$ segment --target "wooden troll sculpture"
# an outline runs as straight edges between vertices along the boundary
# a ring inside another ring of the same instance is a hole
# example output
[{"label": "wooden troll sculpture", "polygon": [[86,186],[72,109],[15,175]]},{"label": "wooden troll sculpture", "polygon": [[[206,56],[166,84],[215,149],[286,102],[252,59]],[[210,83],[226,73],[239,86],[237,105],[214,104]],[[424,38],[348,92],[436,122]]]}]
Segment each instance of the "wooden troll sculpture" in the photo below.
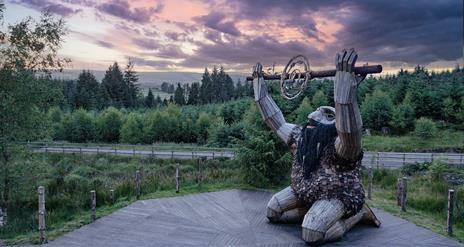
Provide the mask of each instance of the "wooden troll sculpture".
[{"label": "wooden troll sculpture", "polygon": [[336,56],[336,72],[334,82],[334,92],[335,108],[327,106],[321,106],[315,111],[309,114],[307,123],[303,126],[287,123],[282,113],[267,91],[261,64],[254,65],[253,74],[253,83],[255,100],[265,122],[284,141],[290,146],[293,157],[293,163],[291,175],[292,185],[273,195],[267,206],[267,218],[273,223],[289,223],[302,222],[302,237],[307,243],[318,244],[339,239],[358,222],[365,221],[380,226],[379,222],[371,210],[364,203],[364,190],[361,183],[360,167],[363,154],[361,141],[362,129],[362,122],[356,95],[358,84],[364,79],[365,74],[359,75],[355,73],[356,52],[352,49],[348,51],[343,51]]}]

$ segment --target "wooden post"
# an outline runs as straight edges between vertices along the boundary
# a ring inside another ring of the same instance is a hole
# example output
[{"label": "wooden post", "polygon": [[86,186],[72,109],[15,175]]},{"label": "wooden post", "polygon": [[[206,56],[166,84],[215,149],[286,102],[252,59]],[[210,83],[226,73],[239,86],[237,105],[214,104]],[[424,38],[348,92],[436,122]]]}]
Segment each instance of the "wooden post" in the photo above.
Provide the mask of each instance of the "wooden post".
[{"label": "wooden post", "polygon": [[407,179],[408,178],[404,177],[402,179],[402,184],[401,201],[401,211],[406,212],[407,195]]},{"label": "wooden post", "polygon": [[91,220],[92,222],[96,220],[96,194],[95,190],[91,190],[90,192],[91,200]]},{"label": "wooden post", "polygon": [[194,152],[192,150],[192,159],[194,159]]},{"label": "wooden post", "polygon": [[45,221],[45,191],[43,186],[39,186],[38,189],[38,221],[39,227],[38,225],[39,233],[39,240],[41,244],[46,242],[46,237],[45,228],[46,230]]},{"label": "wooden post", "polygon": [[136,172],[136,178],[135,176],[136,182],[136,199],[138,200],[140,198],[141,190],[141,179],[140,172],[138,169]]},{"label": "wooden post", "polygon": [[213,155],[212,159],[216,158],[215,157],[215,152],[213,150]]},{"label": "wooden post", "polygon": [[372,195],[371,197],[372,191],[372,185],[373,173],[372,168],[373,167],[369,166],[368,171],[368,198],[369,200],[372,199]]},{"label": "wooden post", "polygon": [[175,158],[174,157],[174,151],[171,151],[171,159]]},{"label": "wooden post", "polygon": [[99,147],[97,147],[97,154],[99,154]]},{"label": "wooden post", "polygon": [[111,205],[113,205],[115,201],[114,193],[114,189],[111,189],[110,191],[109,198],[110,196],[110,201]]},{"label": "wooden post", "polygon": [[202,187],[202,180],[203,176],[202,172],[203,158],[199,159],[198,160],[198,167],[199,165],[198,170],[199,168],[198,174],[199,172],[198,179],[198,186],[201,191]]},{"label": "wooden post", "polygon": [[151,157],[154,157],[154,148],[152,145],[151,150]]},{"label": "wooden post", "polygon": [[453,222],[452,220],[453,216],[454,204],[454,199],[455,191],[452,189],[451,188],[448,192],[448,202],[447,227],[447,232],[449,236],[453,235],[453,230],[452,226]]},{"label": "wooden post", "polygon": [[406,153],[403,153],[403,166],[405,166],[406,162],[405,164],[406,157]]},{"label": "wooden post", "polygon": [[431,162],[435,161],[434,160],[434,153],[432,153],[431,156]]},{"label": "wooden post", "polygon": [[176,182],[176,193],[179,193],[179,175],[180,177],[179,170],[179,165],[177,162],[176,167],[176,172],[175,176]]},{"label": "wooden post", "polygon": [[80,150],[80,154],[82,154],[82,147],[79,147]]},{"label": "wooden post", "polygon": [[398,178],[397,181],[397,206],[401,206],[402,190],[402,182],[401,178]]},{"label": "wooden post", "polygon": [[376,161],[377,169],[379,169],[379,152],[377,152],[377,157]]}]

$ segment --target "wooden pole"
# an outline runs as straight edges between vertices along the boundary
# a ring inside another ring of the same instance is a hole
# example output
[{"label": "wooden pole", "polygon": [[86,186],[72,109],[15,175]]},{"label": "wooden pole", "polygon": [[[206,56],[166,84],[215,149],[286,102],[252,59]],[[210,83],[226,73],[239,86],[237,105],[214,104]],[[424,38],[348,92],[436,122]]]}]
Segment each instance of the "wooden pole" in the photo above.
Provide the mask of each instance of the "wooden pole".
[{"label": "wooden pole", "polygon": [[198,179],[198,186],[201,191],[202,187],[202,176],[203,178],[202,172],[203,158],[199,159],[198,160],[198,167],[199,165],[198,170],[199,168],[198,174],[199,172]]},{"label": "wooden pole", "polygon": [[110,201],[111,205],[113,205],[115,201],[114,193],[114,189],[111,189],[110,192],[109,197],[110,195]]},{"label": "wooden pole", "polygon": [[368,198],[369,200],[372,199],[372,185],[373,173],[372,168],[373,167],[369,166],[368,171]]},{"label": "wooden pole", "polygon": [[453,235],[453,230],[452,226],[453,222],[452,217],[453,219],[454,202],[455,198],[454,200],[455,191],[452,189],[451,188],[448,192],[448,202],[447,227],[447,232],[449,236]]},{"label": "wooden pole", "polygon": [[406,159],[406,153],[403,153],[403,167],[406,163],[405,161]]},{"label": "wooden pole", "polygon": [[46,237],[45,228],[46,230],[45,221],[45,191],[43,186],[39,186],[38,189],[38,221],[39,227],[38,225],[39,233],[39,240],[41,244],[46,242]]},{"label": "wooden pole", "polygon": [[141,179],[140,172],[138,169],[136,172],[136,199],[138,200],[140,198],[141,190]]},{"label": "wooden pole", "polygon": [[401,202],[401,211],[406,212],[407,195],[407,179],[408,178],[404,177],[402,179],[402,185]]},{"label": "wooden pole", "polygon": [[179,175],[180,177],[179,170],[179,165],[177,162],[176,167],[176,172],[175,176],[176,182],[176,193],[179,193],[179,185],[180,187],[179,182]]},{"label": "wooden pole", "polygon": [[397,181],[397,206],[401,206],[402,190],[402,182],[401,178],[398,178]]},{"label": "wooden pole", "polygon": [[376,161],[377,169],[379,169],[379,152],[377,152],[377,157]]},{"label": "wooden pole", "polygon": [[96,220],[96,194],[95,190],[91,190],[90,192],[91,200],[91,220],[92,222]]}]

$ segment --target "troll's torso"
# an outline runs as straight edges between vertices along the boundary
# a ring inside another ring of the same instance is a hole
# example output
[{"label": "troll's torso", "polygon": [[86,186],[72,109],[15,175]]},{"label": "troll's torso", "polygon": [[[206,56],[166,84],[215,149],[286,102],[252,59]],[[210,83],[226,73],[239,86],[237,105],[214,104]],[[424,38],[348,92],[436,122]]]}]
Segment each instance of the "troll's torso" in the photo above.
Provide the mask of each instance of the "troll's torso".
[{"label": "troll's torso", "polygon": [[309,207],[316,201],[320,199],[338,199],[345,205],[345,218],[357,214],[364,204],[364,192],[360,178],[360,166],[362,157],[362,153],[354,160],[347,160],[337,155],[334,144],[337,135],[335,125],[321,125],[309,131],[306,126],[303,129],[299,128],[295,128],[291,137],[292,141],[297,144],[297,151],[293,153],[293,163],[291,175],[292,182],[291,186],[296,195]]}]

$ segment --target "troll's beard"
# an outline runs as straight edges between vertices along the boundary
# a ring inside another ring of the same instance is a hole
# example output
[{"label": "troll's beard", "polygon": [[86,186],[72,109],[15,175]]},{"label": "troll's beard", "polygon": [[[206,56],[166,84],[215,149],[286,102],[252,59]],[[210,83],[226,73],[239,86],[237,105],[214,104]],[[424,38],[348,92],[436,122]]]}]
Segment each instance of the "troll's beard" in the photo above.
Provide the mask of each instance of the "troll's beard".
[{"label": "troll's beard", "polygon": [[[297,161],[302,165],[304,178],[309,178],[311,173],[319,167],[320,159],[322,155],[324,150],[328,145],[333,144],[335,139],[337,135],[335,124],[331,124],[327,125],[315,122],[312,122],[305,125],[303,129],[298,143],[297,156]],[[309,128],[310,125],[314,125],[314,128]]]}]

